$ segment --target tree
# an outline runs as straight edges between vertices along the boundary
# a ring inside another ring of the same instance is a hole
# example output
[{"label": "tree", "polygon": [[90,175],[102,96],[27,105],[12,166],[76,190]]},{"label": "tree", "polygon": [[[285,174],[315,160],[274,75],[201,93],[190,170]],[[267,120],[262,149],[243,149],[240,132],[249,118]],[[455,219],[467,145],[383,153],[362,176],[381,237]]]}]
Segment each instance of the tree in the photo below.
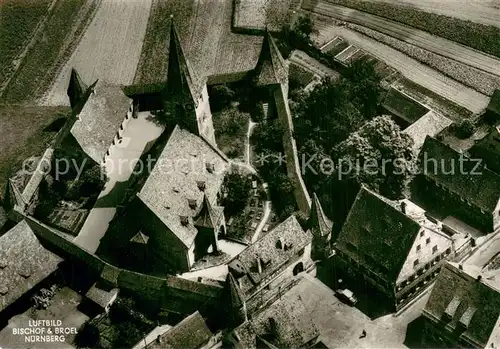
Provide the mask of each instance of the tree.
[{"label": "tree", "polygon": [[235,98],[235,92],[231,89],[225,84],[220,85],[216,85],[210,88],[210,105],[213,112],[216,112],[228,107]]},{"label": "tree", "polygon": [[464,139],[468,138],[473,135],[475,131],[475,127],[474,123],[470,120],[469,119],[465,119],[460,122],[460,123],[456,124],[456,133],[458,137]]},{"label": "tree", "polygon": [[295,24],[293,28],[296,35],[301,39],[307,42],[310,42],[310,37],[312,34],[317,32],[317,31],[314,27],[314,23],[309,15],[305,16],[300,16]]},{"label": "tree", "polygon": [[228,216],[233,216],[238,214],[242,212],[246,206],[249,198],[250,198],[250,192],[252,185],[252,180],[250,176],[242,175],[238,173],[230,173],[225,176],[223,186],[223,190],[225,194],[225,198],[223,200],[223,205]]},{"label": "tree", "polygon": [[100,333],[98,327],[94,323],[90,322],[86,322],[83,326],[78,332],[75,339],[76,344],[80,348],[100,348]]},{"label": "tree", "polygon": [[399,128],[389,116],[380,116],[366,123],[360,130],[353,133],[343,142],[334,149],[334,157],[339,165],[338,169],[348,178],[352,178],[385,196],[395,199],[404,195],[416,165],[416,156],[413,150],[413,140]]}]

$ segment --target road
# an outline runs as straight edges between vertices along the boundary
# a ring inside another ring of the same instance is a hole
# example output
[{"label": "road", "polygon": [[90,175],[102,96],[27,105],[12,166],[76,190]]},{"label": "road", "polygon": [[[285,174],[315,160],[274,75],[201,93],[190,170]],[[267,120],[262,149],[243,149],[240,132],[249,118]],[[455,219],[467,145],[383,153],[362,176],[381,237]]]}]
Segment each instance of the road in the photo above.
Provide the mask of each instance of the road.
[{"label": "road", "polygon": [[86,84],[91,84],[97,79],[113,84],[122,85],[128,85],[132,83],[139,60],[148,21],[152,0],[131,1],[127,0],[103,0],[92,21],[74,52],[60,73],[52,87],[40,102],[45,105],[69,105],[69,100],[66,94],[71,69],[75,67]]},{"label": "road", "polygon": [[410,80],[436,93],[453,102],[466,108],[475,113],[479,113],[486,107],[489,102],[488,97],[472,89],[467,87],[429,67],[407,56],[399,51],[356,32],[343,27],[339,27],[334,25],[331,20],[327,22],[324,18],[314,23],[319,32],[317,36],[317,46],[321,46],[336,36],[341,36],[350,43],[358,47],[363,49],[397,70],[404,76]]},{"label": "road", "polygon": [[397,5],[402,5],[419,9],[423,11],[459,18],[465,20],[469,20],[473,22],[500,27],[500,3],[496,0],[370,0],[370,2],[376,2],[389,3]]},{"label": "road", "polygon": [[486,72],[500,76],[500,60],[488,55],[446,39],[435,36],[420,30],[416,29],[376,16],[360,11],[332,4],[324,0],[304,0],[302,9],[310,11],[319,14],[364,26],[380,32],[419,47],[482,70]]}]

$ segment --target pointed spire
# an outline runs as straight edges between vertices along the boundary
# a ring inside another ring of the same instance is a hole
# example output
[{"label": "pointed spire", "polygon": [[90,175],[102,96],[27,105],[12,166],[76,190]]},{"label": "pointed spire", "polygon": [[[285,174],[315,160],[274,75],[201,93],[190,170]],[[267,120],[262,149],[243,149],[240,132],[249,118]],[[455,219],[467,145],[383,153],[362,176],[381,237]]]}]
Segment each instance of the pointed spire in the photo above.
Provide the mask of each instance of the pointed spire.
[{"label": "pointed spire", "polygon": [[228,273],[228,275],[226,281],[227,290],[228,290],[230,298],[232,308],[237,309],[243,306],[244,302],[245,302],[243,294],[236,280],[232,274],[233,273]]},{"label": "pointed spire", "polygon": [[217,221],[215,213],[212,207],[206,194],[204,194],[203,206],[195,222],[195,227],[204,228],[216,228],[217,226]]},{"label": "pointed spire", "polygon": [[319,200],[316,194],[317,193],[313,193],[313,199],[310,216],[307,225],[314,235],[318,237],[323,237],[327,236],[331,233],[333,224],[327,217],[324,213]]},{"label": "pointed spire", "polygon": [[26,204],[21,193],[18,188],[12,180],[13,179],[9,179],[4,200],[4,207],[5,207],[7,211],[9,211],[15,207],[16,205],[20,207],[24,210],[24,208]]},{"label": "pointed spire", "polygon": [[264,86],[276,84],[288,84],[288,67],[277,47],[267,27],[262,45],[262,49],[254,72],[255,76],[254,78],[257,86]]},{"label": "pointed spire", "polygon": [[187,95],[191,98],[196,99],[198,95],[197,80],[184,53],[177,31],[175,27],[173,15],[170,15],[170,25],[169,54],[167,84],[167,90],[170,95]]},{"label": "pointed spire", "polygon": [[69,84],[67,91],[67,94],[70,100],[70,104],[73,109],[80,102],[84,95],[88,87],[83,81],[78,73],[76,69],[72,68]]}]

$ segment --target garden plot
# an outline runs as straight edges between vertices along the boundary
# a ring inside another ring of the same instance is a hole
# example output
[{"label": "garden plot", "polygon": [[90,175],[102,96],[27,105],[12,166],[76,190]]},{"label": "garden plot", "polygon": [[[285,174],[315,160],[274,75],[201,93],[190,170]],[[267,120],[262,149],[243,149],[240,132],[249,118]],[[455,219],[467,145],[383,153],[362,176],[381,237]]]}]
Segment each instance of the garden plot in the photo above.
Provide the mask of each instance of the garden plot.
[{"label": "garden plot", "polygon": [[132,83],[140,56],[143,41],[150,12],[151,0],[132,1],[124,0],[103,0],[93,20],[75,51],[62,70],[48,95],[45,103],[49,105],[69,105],[69,100],[66,94],[67,85],[72,68],[76,68],[82,78],[86,83],[90,83],[98,79],[112,84],[127,85]]},{"label": "garden plot", "polygon": [[335,56],[335,59],[340,62],[346,64],[348,63],[348,58],[350,57],[358,51],[360,49],[353,45],[351,45]]}]

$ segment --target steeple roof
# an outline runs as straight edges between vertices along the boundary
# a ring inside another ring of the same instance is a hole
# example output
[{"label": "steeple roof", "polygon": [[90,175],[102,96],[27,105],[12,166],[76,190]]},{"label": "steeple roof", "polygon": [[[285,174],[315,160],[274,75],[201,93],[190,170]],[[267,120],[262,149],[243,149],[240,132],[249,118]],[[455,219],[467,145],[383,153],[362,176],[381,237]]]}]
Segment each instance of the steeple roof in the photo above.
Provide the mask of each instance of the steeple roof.
[{"label": "steeple roof", "polygon": [[80,101],[84,95],[88,88],[89,87],[85,84],[76,70],[76,69],[72,68],[69,85],[67,90],[67,94],[70,100],[70,104],[73,109]]},{"label": "steeple roof", "polygon": [[312,232],[316,236],[321,237],[326,236],[331,233],[332,228],[333,224],[324,213],[319,200],[316,194],[317,193],[313,193],[313,200],[312,204],[311,213],[308,222],[308,227]]},{"label": "steeple roof", "polygon": [[215,211],[210,203],[208,198],[205,193],[202,208],[195,222],[195,227],[204,228],[217,228],[217,217]]},{"label": "steeple roof", "polygon": [[231,306],[234,308],[238,308],[244,305],[244,299],[242,291],[233,275],[229,272],[226,281],[226,285],[228,289],[231,302]]},{"label": "steeple roof", "polygon": [[4,206],[8,211],[12,209],[17,205],[22,207],[23,209],[26,204],[24,200],[21,192],[16,185],[12,180],[13,179],[9,179],[7,185],[4,201]]},{"label": "steeple roof", "polygon": [[134,242],[140,244],[147,244],[149,237],[145,235],[145,234],[140,231],[130,239],[130,242]]},{"label": "steeple roof", "polygon": [[264,86],[276,84],[288,84],[288,67],[277,47],[268,30],[266,32],[262,45],[262,49],[254,72],[255,76],[254,78],[257,86]]},{"label": "steeple roof", "polygon": [[170,23],[169,54],[167,77],[167,92],[172,95],[176,95],[189,94],[190,97],[196,100],[200,91],[200,81],[191,68],[183,50],[178,33],[175,27],[173,16],[171,16]]}]

